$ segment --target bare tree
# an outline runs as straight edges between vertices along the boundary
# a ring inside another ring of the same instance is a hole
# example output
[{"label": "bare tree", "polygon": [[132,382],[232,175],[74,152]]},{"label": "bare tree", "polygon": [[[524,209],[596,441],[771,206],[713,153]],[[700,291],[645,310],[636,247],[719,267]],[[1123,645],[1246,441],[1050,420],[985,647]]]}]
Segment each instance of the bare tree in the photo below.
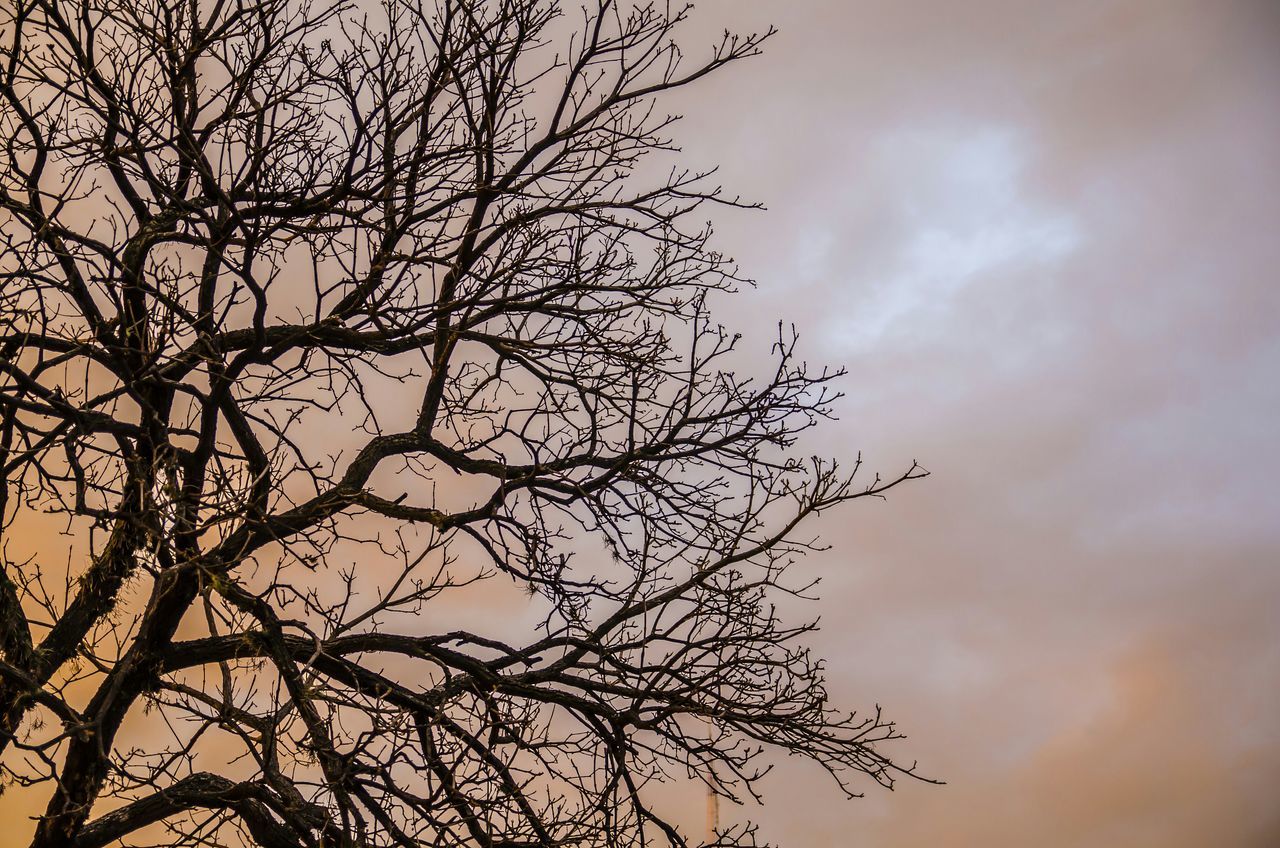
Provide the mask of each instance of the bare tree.
[{"label": "bare tree", "polygon": [[[0,10],[0,240],[0,521],[5,529],[0,599],[0,743],[8,788],[41,799],[34,846],[163,844],[568,846],[687,845],[687,838],[650,804],[646,785],[670,777],[698,779],[731,800],[752,794],[772,750],[811,758],[852,794],[859,774],[885,785],[911,771],[880,750],[896,734],[892,722],[833,711],[804,639],[814,626],[778,620],[771,599],[808,590],[786,570],[813,543],[800,526],[817,513],[925,474],[917,465],[894,479],[854,481],[859,469],[795,456],[794,439],[830,412],[834,371],[813,372],[795,359],[793,334],[780,333],[768,372],[751,380],[730,369],[737,340],[708,317],[708,297],[740,282],[692,214],[709,203],[739,205],[698,172],[668,168],[672,119],[656,104],[661,96],[756,52],[768,34],[725,37],[693,62],[672,41],[688,10],[606,1],[565,13],[547,0],[388,0],[377,6],[334,0],[9,0]],[[719,845],[753,844],[752,829],[718,834]],[[482,603],[523,590],[495,616]]]}]

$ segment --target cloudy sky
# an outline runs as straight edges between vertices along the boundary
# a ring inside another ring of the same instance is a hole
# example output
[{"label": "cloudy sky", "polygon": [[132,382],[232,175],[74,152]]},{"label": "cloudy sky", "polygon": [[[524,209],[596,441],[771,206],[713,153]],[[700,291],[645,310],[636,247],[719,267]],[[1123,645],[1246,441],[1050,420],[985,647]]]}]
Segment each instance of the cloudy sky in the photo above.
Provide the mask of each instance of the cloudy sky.
[{"label": "cloudy sky", "polygon": [[1262,846],[1280,842],[1280,455],[1276,443],[1280,388],[1280,3],[1221,0],[1084,0],[1077,2],[873,0],[722,0],[698,3],[699,25],[782,29],[765,54],[688,94],[683,139],[689,160],[721,163],[725,183],[768,205],[768,213],[720,217],[722,244],[761,285],[720,314],[761,333],[781,316],[806,332],[808,356],[849,367],[841,419],[817,446],[891,472],[918,458],[934,475],[882,504],[863,505],[825,529],[834,551],[809,565],[824,575],[822,644],[834,690],[848,706],[884,705],[911,737],[898,749],[948,786],[913,785],[843,804],[813,771],[785,763],[756,817],[770,840],[797,846]]},{"label": "cloudy sky", "polygon": [[[682,94],[685,161],[721,165],[724,184],[770,209],[718,216],[720,244],[760,286],[720,305],[719,317],[763,342],[779,318],[799,326],[808,358],[849,368],[839,420],[807,447],[893,473],[918,459],[933,476],[829,521],[822,530],[833,549],[806,566],[822,577],[822,602],[799,613],[822,615],[820,642],[837,702],[864,710],[880,703],[909,736],[896,753],[948,785],[905,784],[846,803],[816,769],[785,761],[767,783],[763,810],[725,809],[724,821],[759,820],[764,840],[796,848],[955,848],[1034,845],[1044,848],[1260,848],[1280,844],[1280,358],[1280,3],[1265,0],[699,0],[688,51],[723,29],[781,28],[764,53]],[[674,799],[697,832],[702,799]]]}]

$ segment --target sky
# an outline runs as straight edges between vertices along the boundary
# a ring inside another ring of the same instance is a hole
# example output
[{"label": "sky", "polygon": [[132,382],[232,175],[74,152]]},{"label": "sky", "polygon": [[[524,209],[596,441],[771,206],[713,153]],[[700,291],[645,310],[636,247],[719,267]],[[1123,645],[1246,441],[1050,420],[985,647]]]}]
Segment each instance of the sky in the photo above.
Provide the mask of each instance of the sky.
[{"label": "sky", "polygon": [[688,161],[719,163],[725,185],[767,205],[768,212],[718,216],[720,244],[760,286],[720,308],[719,318],[764,336],[779,318],[799,325],[809,359],[848,367],[840,419],[813,442],[817,452],[864,456],[869,467],[889,473],[917,458],[933,475],[881,503],[862,504],[822,528],[832,549],[806,566],[823,577],[819,650],[829,658],[829,684],[838,703],[866,709],[879,702],[910,737],[896,751],[947,786],[905,785],[846,803],[815,770],[787,761],[767,783],[763,810],[724,810],[725,821],[759,820],[763,837],[784,845],[883,848],[971,846],[1272,846],[1280,835],[1280,493],[1276,441],[1280,364],[1280,4],[1226,0],[1111,0],[1107,2],[700,1],[697,27],[781,30],[763,54],[684,96],[681,138]]},{"label": "sky", "polygon": [[[1268,0],[700,0],[685,42],[690,54],[722,30],[780,29],[761,56],[706,79],[672,102],[686,116],[677,133],[688,165],[719,165],[725,186],[769,207],[766,212],[717,212],[718,242],[759,286],[716,304],[718,317],[766,348],[778,320],[797,324],[808,360],[847,367],[839,416],[804,447],[891,474],[917,460],[933,473],[881,502],[862,502],[819,527],[832,549],[804,564],[822,582],[819,602],[791,612],[823,617],[817,642],[835,704],[864,710],[880,704],[908,736],[893,752],[945,786],[902,782],[893,794],[866,783],[866,798],[846,802],[816,766],[785,760],[766,781],[763,809],[722,809],[722,822],[759,821],[762,840],[798,848],[954,848],[1034,845],[1043,848],[1262,848],[1280,843],[1280,451],[1275,446],[1280,399],[1280,3]],[[680,802],[695,833],[702,816],[697,793]]]}]

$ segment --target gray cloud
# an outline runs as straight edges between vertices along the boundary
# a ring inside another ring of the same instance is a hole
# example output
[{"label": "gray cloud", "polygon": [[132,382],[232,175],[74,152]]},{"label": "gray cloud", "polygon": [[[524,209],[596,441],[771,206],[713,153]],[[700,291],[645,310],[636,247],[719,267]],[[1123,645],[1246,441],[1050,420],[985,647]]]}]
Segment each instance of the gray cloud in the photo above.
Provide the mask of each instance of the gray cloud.
[{"label": "gray cloud", "polygon": [[730,217],[721,229],[725,244],[762,283],[726,316],[763,334],[779,315],[808,329],[811,356],[851,367],[842,419],[816,447],[848,456],[859,449],[882,471],[917,456],[936,474],[927,482],[826,528],[834,552],[810,564],[825,576],[823,652],[831,657],[832,687],[847,704],[885,703],[912,736],[903,749],[949,783],[839,805],[819,776],[787,763],[760,818],[768,836],[793,845],[1264,845],[1280,837],[1269,795],[1280,767],[1280,509],[1273,427],[1280,409],[1280,243],[1272,235],[1280,213],[1279,13],[1268,3],[1151,2],[1091,3],[828,3],[700,3],[702,20],[784,28],[769,54],[683,103],[689,156],[723,163],[726,182],[771,206],[768,215]]}]

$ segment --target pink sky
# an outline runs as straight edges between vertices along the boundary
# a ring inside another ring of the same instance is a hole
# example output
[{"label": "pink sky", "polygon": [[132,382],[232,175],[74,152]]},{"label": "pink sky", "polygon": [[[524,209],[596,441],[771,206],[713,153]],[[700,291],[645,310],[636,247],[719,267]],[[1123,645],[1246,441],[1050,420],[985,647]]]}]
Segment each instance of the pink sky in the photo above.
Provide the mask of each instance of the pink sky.
[{"label": "pink sky", "polygon": [[[909,736],[896,752],[947,786],[903,785],[891,795],[868,783],[866,798],[845,803],[816,767],[785,761],[767,782],[764,809],[724,809],[724,823],[758,820],[763,840],[794,848],[962,848],[966,846],[1173,848],[1280,845],[1280,452],[1275,448],[1280,388],[1280,2],[1223,0],[700,0],[686,43],[690,53],[721,29],[782,28],[765,53],[682,94],[684,161],[720,165],[725,186],[768,205],[769,212],[720,214],[720,243],[761,286],[718,305],[720,318],[764,345],[778,318],[798,324],[810,360],[848,366],[840,418],[806,447],[893,473],[917,458],[934,476],[829,520],[821,530],[833,549],[805,566],[823,579],[820,603],[789,612],[823,618],[818,650],[829,659],[829,684],[839,705],[867,709],[879,702]],[[701,831],[701,795],[677,798],[694,833]],[[0,817],[28,802],[10,793]],[[516,609],[503,622],[523,626]]]},{"label": "pink sky", "polygon": [[723,0],[698,4],[706,28],[782,28],[766,55],[688,94],[682,138],[688,160],[721,163],[725,184],[769,205],[769,213],[721,217],[721,242],[761,287],[721,309],[722,319],[762,331],[780,316],[806,329],[809,356],[850,367],[841,419],[816,448],[849,456],[861,448],[870,465],[890,472],[915,457],[935,474],[882,505],[866,505],[825,528],[834,551],[809,565],[824,575],[822,651],[829,657],[833,691],[849,706],[884,705],[911,737],[900,748],[948,787],[910,786],[843,804],[812,769],[785,763],[756,817],[769,840],[792,846],[1262,846],[1280,842],[1280,502],[1276,437],[1280,375],[1280,5],[1272,3],[1115,0],[1104,2],[778,2]]}]

